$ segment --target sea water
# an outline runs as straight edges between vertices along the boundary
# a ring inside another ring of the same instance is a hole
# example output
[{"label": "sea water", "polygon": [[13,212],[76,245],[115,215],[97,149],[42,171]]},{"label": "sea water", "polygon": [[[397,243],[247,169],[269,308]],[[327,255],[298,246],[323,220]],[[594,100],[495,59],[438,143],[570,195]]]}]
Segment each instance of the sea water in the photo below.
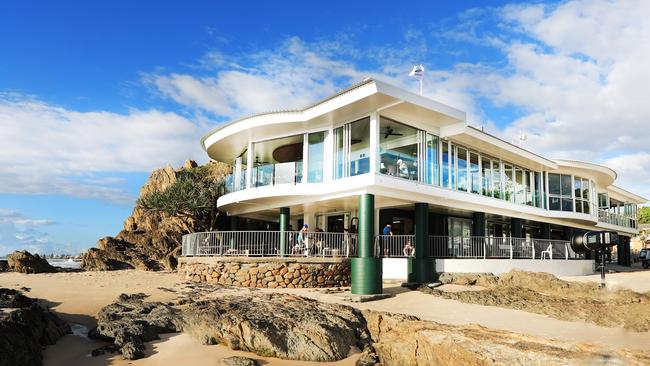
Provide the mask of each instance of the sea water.
[{"label": "sea water", "polygon": [[80,268],[81,264],[79,261],[76,261],[72,259],[47,259],[48,263],[55,267],[68,268],[72,269],[76,269]]}]

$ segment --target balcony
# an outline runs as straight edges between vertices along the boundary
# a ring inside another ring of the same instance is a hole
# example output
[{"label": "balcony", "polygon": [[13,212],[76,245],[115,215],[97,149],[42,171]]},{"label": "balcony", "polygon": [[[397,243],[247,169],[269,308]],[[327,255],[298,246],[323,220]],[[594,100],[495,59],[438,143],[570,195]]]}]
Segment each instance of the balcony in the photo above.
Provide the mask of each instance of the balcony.
[{"label": "balcony", "polygon": [[631,228],[637,228],[636,218],[628,215],[619,214],[611,212],[607,210],[599,209],[598,214],[598,222],[614,225]]}]

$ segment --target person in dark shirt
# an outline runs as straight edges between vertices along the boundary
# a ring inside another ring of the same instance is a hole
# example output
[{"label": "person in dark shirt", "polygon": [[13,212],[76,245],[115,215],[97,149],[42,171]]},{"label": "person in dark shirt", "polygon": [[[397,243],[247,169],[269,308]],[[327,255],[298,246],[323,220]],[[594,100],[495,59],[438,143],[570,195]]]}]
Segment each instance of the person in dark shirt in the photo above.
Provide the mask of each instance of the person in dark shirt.
[{"label": "person in dark shirt", "polygon": [[390,223],[389,225],[388,223],[384,228],[383,231],[383,235],[393,235],[393,234]]}]

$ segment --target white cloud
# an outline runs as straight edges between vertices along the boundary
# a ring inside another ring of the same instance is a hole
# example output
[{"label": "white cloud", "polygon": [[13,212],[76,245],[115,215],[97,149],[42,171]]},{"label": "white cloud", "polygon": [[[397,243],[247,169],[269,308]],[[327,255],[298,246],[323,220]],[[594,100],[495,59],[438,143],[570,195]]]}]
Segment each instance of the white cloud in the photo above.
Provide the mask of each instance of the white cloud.
[{"label": "white cloud", "polygon": [[33,253],[44,253],[52,250],[53,246],[50,242],[47,234],[36,229],[46,225],[54,224],[52,220],[38,219],[32,219],[16,211],[7,209],[0,208],[0,255],[4,255],[17,250],[25,249]]},{"label": "white cloud", "polygon": [[188,158],[205,160],[198,141],[204,128],[177,114],[151,110],[132,110],[127,115],[103,111],[91,112],[80,112],[52,105],[20,95],[0,94],[0,140],[2,144],[0,151],[0,193],[33,194],[63,194],[86,198],[95,198],[118,202],[132,202],[133,198],[119,185],[124,182],[117,179],[96,179],[92,174],[111,172],[147,172],[156,167],[179,163]]}]

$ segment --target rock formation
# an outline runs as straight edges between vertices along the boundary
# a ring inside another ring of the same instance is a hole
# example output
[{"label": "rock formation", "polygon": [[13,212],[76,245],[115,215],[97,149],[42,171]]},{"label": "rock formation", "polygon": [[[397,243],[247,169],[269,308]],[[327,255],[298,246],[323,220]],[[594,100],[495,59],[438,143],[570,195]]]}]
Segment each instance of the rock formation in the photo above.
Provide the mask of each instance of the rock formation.
[{"label": "rock formation", "polygon": [[4,272],[9,271],[8,261],[6,260],[0,260],[0,272]]},{"label": "rock formation", "polygon": [[10,289],[0,288],[0,366],[13,366],[17,365],[32,366],[42,365],[42,356],[41,352],[42,346],[54,344],[59,338],[70,332],[70,326],[41,305],[35,300],[25,296],[18,291]]},{"label": "rock formation", "polygon": [[32,254],[27,251],[17,251],[7,256],[8,270],[23,273],[41,273],[56,272],[56,268],[50,265],[45,258],[40,257],[38,254]]},{"label": "rock formation", "polygon": [[197,338],[204,344],[222,344],[236,350],[243,350],[266,356],[297,360],[322,362],[341,360],[347,356],[352,347],[366,348],[370,341],[363,318],[360,313],[352,307],[334,304],[328,304],[288,294],[250,294],[246,295],[225,296],[217,299],[194,302],[183,310],[183,330]]},{"label": "rock formation", "polygon": [[144,357],[145,342],[159,339],[158,334],[176,332],[180,330],[178,323],[178,311],[170,305],[157,302],[145,302],[146,295],[142,294],[127,295],[122,293],[117,301],[101,309],[98,314],[97,327],[89,332],[89,337],[114,343],[111,345],[94,351],[93,356],[106,352],[120,351],[125,359],[138,359]]},{"label": "rock formation", "polygon": [[[113,270],[117,269],[168,270],[175,269],[181,249],[181,239],[183,235],[195,229],[195,225],[191,220],[172,217],[164,213],[144,210],[141,206],[136,205],[131,215],[125,220],[123,228],[115,237],[106,237],[99,240],[97,247],[90,250],[82,257],[82,268],[89,270]],[[186,161],[183,168],[175,170],[171,166],[153,171],[151,175],[140,191],[140,198],[152,191],[163,191],[176,182],[179,174],[182,170],[196,168],[197,164],[193,161]],[[215,176],[222,176],[230,172],[230,166],[220,163],[210,163],[210,168]]]}]

